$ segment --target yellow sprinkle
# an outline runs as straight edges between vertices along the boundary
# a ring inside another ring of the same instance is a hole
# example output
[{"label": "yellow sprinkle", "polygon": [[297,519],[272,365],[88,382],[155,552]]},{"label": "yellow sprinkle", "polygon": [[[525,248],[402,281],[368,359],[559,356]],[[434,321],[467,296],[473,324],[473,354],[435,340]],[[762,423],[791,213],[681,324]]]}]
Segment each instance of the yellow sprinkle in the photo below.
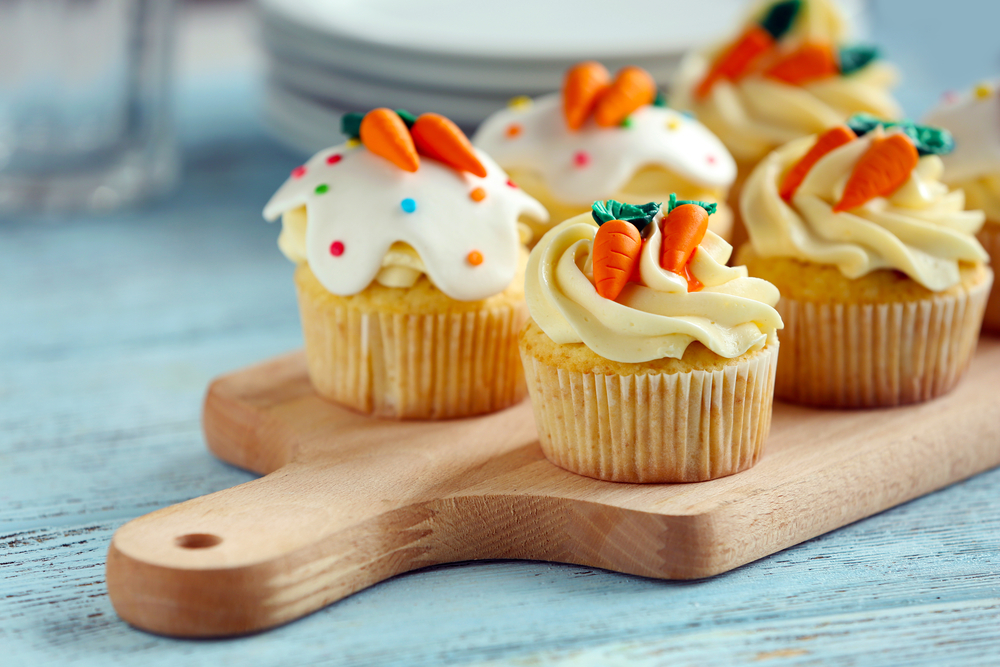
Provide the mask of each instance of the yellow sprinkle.
[{"label": "yellow sprinkle", "polygon": [[975,96],[979,99],[985,99],[989,97],[993,94],[993,87],[986,83],[981,83],[975,87],[974,92]]},{"label": "yellow sprinkle", "polygon": [[360,140],[355,138],[350,138],[346,143],[346,147],[350,149],[356,147],[360,145]]},{"label": "yellow sprinkle", "polygon": [[672,131],[677,130],[680,126],[680,122],[676,119],[672,118],[667,121],[666,125],[667,129]]},{"label": "yellow sprinkle", "polygon": [[522,95],[511,98],[508,102],[508,107],[515,110],[524,111],[528,109],[532,106],[533,102],[531,98]]}]

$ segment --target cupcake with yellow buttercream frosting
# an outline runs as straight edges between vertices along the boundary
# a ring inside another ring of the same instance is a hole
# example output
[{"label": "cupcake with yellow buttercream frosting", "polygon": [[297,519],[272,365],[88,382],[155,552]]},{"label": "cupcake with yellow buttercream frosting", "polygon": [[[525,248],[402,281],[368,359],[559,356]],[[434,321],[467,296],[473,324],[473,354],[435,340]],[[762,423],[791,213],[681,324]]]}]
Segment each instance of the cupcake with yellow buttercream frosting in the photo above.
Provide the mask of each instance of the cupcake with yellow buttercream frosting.
[{"label": "cupcake with yellow buttercream frosting", "polygon": [[779,293],[770,283],[748,277],[744,267],[726,267],[732,247],[706,227],[713,204],[672,200],[664,205],[629,206],[613,201],[595,203],[593,213],[571,218],[548,231],[531,253],[526,274],[526,297],[532,318],[520,335],[520,348],[543,452],[552,462],[573,472],[604,480],[624,482],[691,482],[716,478],[745,470],[759,459],[769,427],[781,319],[774,307]]},{"label": "cupcake with yellow buttercream frosting", "polygon": [[737,212],[732,239],[737,248],[747,238],[738,214],[738,194],[750,172],[765,155],[790,141],[818,133],[842,123],[854,113],[865,112],[884,118],[898,118],[902,111],[889,92],[897,78],[896,69],[881,60],[874,46],[853,44],[847,40],[848,26],[832,0],[765,0],[755,4],[739,32],[725,42],[685,57],[671,89],[671,105],[691,112],[724,142],[738,164],[738,177],[730,193],[730,201]]},{"label": "cupcake with yellow buttercream frosting", "polygon": [[983,224],[983,212],[965,210],[963,193],[942,183],[942,156],[952,148],[951,136],[938,128],[885,121],[861,115],[822,134],[789,143],[764,159],[747,181],[741,199],[741,211],[751,238],[738,255],[751,274],[775,283],[783,296],[778,306],[785,324],[782,359],[778,367],[776,396],[782,400],[819,406],[848,408],[891,406],[927,400],[949,391],[961,377],[973,355],[992,278],[986,253],[974,235]]},{"label": "cupcake with yellow buttercream frosting", "polygon": [[[951,186],[963,190],[966,197],[966,208],[970,210],[983,210],[987,220],[976,236],[994,261],[1000,258],[1000,81],[980,83],[967,93],[946,95],[941,105],[927,116],[926,122],[948,129],[955,138],[956,147],[952,153],[942,157],[945,168],[942,180]],[[1000,334],[1000,289],[993,288],[984,315],[984,330]]]},{"label": "cupcake with yellow buttercream frosting", "polygon": [[424,419],[459,417],[499,410],[523,400],[525,390],[515,337],[528,316],[522,292],[528,230],[519,220],[544,221],[547,213],[537,201],[510,184],[506,173],[483,152],[475,150],[452,121],[435,114],[413,115],[379,108],[369,113],[345,115],[344,132],[356,137],[344,145],[322,150],[295,171],[264,208],[265,218],[284,220],[278,246],[297,266],[295,275],[310,379],[320,395],[355,410],[380,417]]}]

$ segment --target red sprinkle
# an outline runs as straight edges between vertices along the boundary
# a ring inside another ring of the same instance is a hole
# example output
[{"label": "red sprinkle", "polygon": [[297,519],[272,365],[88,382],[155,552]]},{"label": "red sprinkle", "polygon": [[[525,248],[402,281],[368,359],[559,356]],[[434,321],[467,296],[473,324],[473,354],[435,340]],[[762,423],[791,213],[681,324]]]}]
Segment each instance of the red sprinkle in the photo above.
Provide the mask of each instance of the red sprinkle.
[{"label": "red sprinkle", "polygon": [[291,170],[291,177],[298,179],[304,176],[306,172],[306,168],[303,164]]},{"label": "red sprinkle", "polygon": [[345,249],[344,243],[338,240],[333,242],[330,247],[330,252],[334,257],[338,257],[342,255]]},{"label": "red sprinkle", "polygon": [[579,151],[573,155],[573,160],[574,164],[579,167],[584,167],[588,165],[591,159],[589,153],[583,151]]},{"label": "red sprinkle", "polygon": [[507,181],[507,185],[512,188],[516,188],[518,187],[512,180],[508,179]]},{"label": "red sprinkle", "polygon": [[326,160],[327,164],[333,165],[341,161],[343,157],[339,154],[334,154],[329,156]]}]

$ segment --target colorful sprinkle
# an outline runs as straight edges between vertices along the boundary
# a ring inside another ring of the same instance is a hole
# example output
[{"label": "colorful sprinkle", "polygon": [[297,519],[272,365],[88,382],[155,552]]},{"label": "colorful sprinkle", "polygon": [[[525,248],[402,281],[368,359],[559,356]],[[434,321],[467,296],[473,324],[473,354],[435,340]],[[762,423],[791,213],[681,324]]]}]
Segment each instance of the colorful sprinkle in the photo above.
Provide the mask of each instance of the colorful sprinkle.
[{"label": "colorful sprinkle", "polygon": [[673,131],[677,130],[680,126],[680,122],[674,118],[672,118],[667,121],[666,126],[667,130]]},{"label": "colorful sprinkle", "polygon": [[954,91],[946,91],[942,96],[942,100],[946,103],[952,103],[956,102],[959,98],[958,94]]},{"label": "colorful sprinkle", "polygon": [[467,260],[469,264],[473,266],[477,266],[481,265],[483,261],[482,253],[476,250],[472,250],[467,256]]},{"label": "colorful sprinkle", "polygon": [[298,179],[302,177],[306,174],[306,166],[302,165],[292,169],[291,174],[292,178]]},{"label": "colorful sprinkle", "polygon": [[713,165],[716,163],[716,157],[713,155],[708,155],[706,158],[708,164]]},{"label": "colorful sprinkle", "polygon": [[480,202],[486,198],[486,193],[484,189],[479,186],[470,192],[470,198],[476,202]]},{"label": "colorful sprinkle", "polygon": [[414,213],[417,208],[417,204],[415,200],[411,198],[406,198],[401,201],[401,207],[404,212],[409,213]]},{"label": "colorful sprinkle", "polygon": [[345,144],[346,148],[351,149],[355,148],[361,145],[360,139],[356,138],[350,138]]},{"label": "colorful sprinkle", "polygon": [[327,164],[332,165],[339,163],[342,159],[342,155],[338,154],[334,154],[329,156],[326,160]]},{"label": "colorful sprinkle", "polygon": [[985,99],[990,97],[993,92],[993,88],[988,84],[984,83],[980,83],[975,87],[974,92],[975,96],[979,99]]},{"label": "colorful sprinkle", "polygon": [[316,186],[315,190],[314,190],[317,195],[320,195],[328,192],[329,188],[328,184],[321,184]]},{"label": "colorful sprinkle", "polygon": [[521,111],[527,110],[532,106],[533,102],[531,98],[523,95],[521,96],[517,96],[510,99],[507,104],[509,108]]},{"label": "colorful sprinkle", "polygon": [[583,151],[579,151],[574,154],[573,159],[573,163],[578,167],[583,167],[587,166],[590,162],[591,158],[588,152]]},{"label": "colorful sprinkle", "polygon": [[507,183],[507,186],[512,188],[516,188],[518,187],[512,180],[508,179],[506,185]]},{"label": "colorful sprinkle", "polygon": [[523,127],[517,123],[511,123],[505,130],[505,134],[507,138],[512,139],[517,137],[521,135],[523,131]]},{"label": "colorful sprinkle", "polygon": [[693,112],[689,111],[680,111],[681,115],[687,118],[694,119],[695,119],[695,115]]},{"label": "colorful sprinkle", "polygon": [[633,121],[631,117],[629,116],[624,119],[621,123],[621,127],[625,128],[629,128],[633,126]]},{"label": "colorful sprinkle", "polygon": [[334,257],[338,257],[342,255],[345,249],[344,244],[338,240],[333,242],[330,247],[330,254],[334,256]]}]

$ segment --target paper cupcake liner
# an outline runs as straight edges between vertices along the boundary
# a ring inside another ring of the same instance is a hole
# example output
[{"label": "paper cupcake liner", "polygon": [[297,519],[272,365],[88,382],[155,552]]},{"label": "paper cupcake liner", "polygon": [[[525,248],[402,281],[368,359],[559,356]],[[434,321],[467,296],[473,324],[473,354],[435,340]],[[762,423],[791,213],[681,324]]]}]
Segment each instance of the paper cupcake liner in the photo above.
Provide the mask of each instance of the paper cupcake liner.
[{"label": "paper cupcake liner", "polygon": [[[990,256],[992,264],[1000,263],[1000,223],[989,220],[977,235],[978,239]],[[991,291],[986,305],[983,322],[983,329],[995,334],[1000,334],[1000,287]]]},{"label": "paper cupcake liner", "polygon": [[783,296],[776,307],[785,323],[781,335],[783,352],[778,368],[775,394],[780,400],[807,405],[841,408],[857,408],[895,406],[928,400],[952,390],[965,371],[975,351],[984,310],[992,278],[958,295],[937,296],[927,300],[881,304],[827,304],[798,301]]},{"label": "paper cupcake liner", "polygon": [[463,313],[417,315],[370,312],[326,303],[322,305],[299,297],[308,368],[314,386],[320,395],[359,411],[381,417],[411,419],[437,419],[467,416],[500,410],[520,402],[526,394],[517,348],[517,336],[528,315],[524,303]]},{"label": "paper cupcake liner", "polygon": [[722,477],[750,468],[758,461],[770,426],[778,344],[775,340],[749,359],[720,370],[622,376],[574,372],[546,364],[522,349],[522,357],[543,453],[551,462],[575,473],[607,481],[626,482],[694,482]]}]

